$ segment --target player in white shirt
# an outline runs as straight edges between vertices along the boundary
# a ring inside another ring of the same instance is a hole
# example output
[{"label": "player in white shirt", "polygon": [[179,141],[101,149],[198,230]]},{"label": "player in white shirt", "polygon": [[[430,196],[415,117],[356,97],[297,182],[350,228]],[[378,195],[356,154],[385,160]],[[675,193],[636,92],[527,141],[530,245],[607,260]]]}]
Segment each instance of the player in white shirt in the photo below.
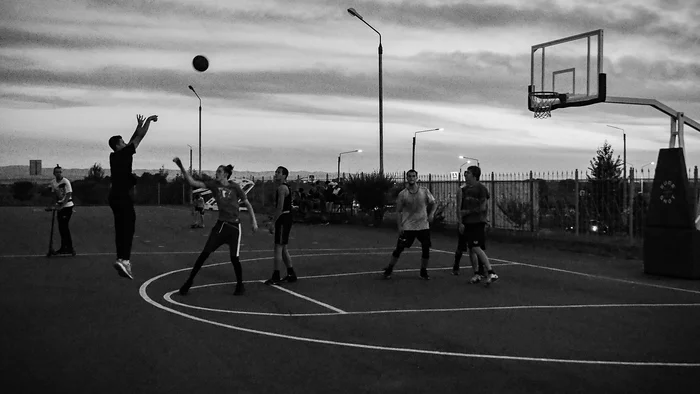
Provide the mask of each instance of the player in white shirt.
[{"label": "player in white shirt", "polygon": [[411,168],[406,174],[408,184],[398,195],[396,205],[398,231],[399,235],[396,248],[393,252],[389,265],[384,270],[383,276],[388,280],[391,276],[394,265],[398,262],[400,255],[405,248],[409,248],[417,238],[421,244],[422,250],[421,260],[420,277],[426,280],[430,279],[427,270],[431,243],[429,223],[433,221],[436,206],[435,199],[428,189],[416,184],[418,173]]},{"label": "player in white shirt", "polygon": [[72,200],[72,195],[73,191],[70,181],[62,176],[62,169],[58,164],[53,171],[54,179],[50,182],[50,187],[56,196],[57,201],[53,208],[57,210],[57,218],[59,231],[61,238],[61,246],[54,254],[75,254],[70,231],[69,224],[73,211],[74,204]]}]

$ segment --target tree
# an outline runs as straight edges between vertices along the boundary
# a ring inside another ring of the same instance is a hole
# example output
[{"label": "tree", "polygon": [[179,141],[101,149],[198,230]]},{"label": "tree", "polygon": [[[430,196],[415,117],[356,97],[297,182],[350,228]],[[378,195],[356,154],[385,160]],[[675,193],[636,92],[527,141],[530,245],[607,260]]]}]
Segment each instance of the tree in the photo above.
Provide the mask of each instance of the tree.
[{"label": "tree", "polygon": [[346,191],[351,194],[358,203],[361,210],[368,214],[372,214],[374,219],[374,224],[377,226],[383,222],[385,207],[389,199],[389,193],[395,182],[393,178],[384,174],[375,173],[370,174],[350,175],[349,180],[345,183]]},{"label": "tree", "polygon": [[622,223],[622,189],[624,186],[622,180],[622,162],[619,155],[615,159],[613,147],[606,140],[601,148],[597,150],[596,155],[590,162],[589,170],[591,174],[587,174],[588,183],[586,192],[581,205],[585,210],[583,214],[583,222],[590,220],[601,220],[610,226],[612,231],[616,225]]},{"label": "tree", "polygon": [[95,162],[91,168],[90,167],[87,177],[84,179],[99,182],[103,180],[105,176],[105,174],[101,164]]}]

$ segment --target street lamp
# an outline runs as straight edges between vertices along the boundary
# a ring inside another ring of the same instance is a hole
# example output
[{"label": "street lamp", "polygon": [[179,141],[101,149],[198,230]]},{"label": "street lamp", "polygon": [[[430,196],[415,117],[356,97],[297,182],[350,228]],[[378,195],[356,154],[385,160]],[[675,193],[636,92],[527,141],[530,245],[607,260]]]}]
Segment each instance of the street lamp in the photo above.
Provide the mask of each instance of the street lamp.
[{"label": "street lamp", "polygon": [[337,177],[339,183],[340,181],[340,171],[341,161],[341,157],[343,154],[356,153],[360,153],[363,151],[358,149],[359,150],[354,150],[345,152],[341,152],[338,157],[338,175]]},{"label": "street lamp", "polygon": [[435,129],[430,129],[418,131],[415,132],[414,135],[412,143],[412,169],[415,169],[415,158],[416,138],[416,134],[421,133],[433,131],[441,131],[445,129],[441,128],[433,128]]},{"label": "street lamp", "polygon": [[650,165],[654,165],[654,161],[650,162],[641,166],[640,169],[640,189],[643,196],[643,187],[644,187],[642,175],[643,175],[643,168]]},{"label": "street lamp", "polygon": [[190,159],[189,172],[191,176],[192,174],[192,146],[188,144],[187,146],[189,147],[190,151]]},{"label": "street lamp", "polygon": [[[619,127],[614,126],[610,125],[605,125],[608,127],[623,131],[623,176],[624,184],[627,185],[627,172],[626,151],[626,135],[625,130]],[[626,191],[627,187],[623,188],[623,207],[626,201]]]},{"label": "street lamp", "polygon": [[201,149],[201,127],[202,111],[201,98],[200,98],[195,90],[192,85],[188,85],[188,88],[193,91],[199,100],[199,173],[201,177],[202,172],[201,163],[202,156]]},{"label": "street lamp", "polygon": [[362,16],[353,8],[348,8],[347,11],[353,16],[359,19],[379,35],[378,57],[379,61],[379,88],[378,92],[379,100],[379,155],[380,165],[379,171],[382,176],[384,172],[383,161],[383,99],[382,76],[382,56],[383,52],[381,40],[381,34],[377,30],[364,20]]},{"label": "street lamp", "polygon": [[475,158],[468,157],[461,155],[457,157],[461,159],[466,159],[467,161],[461,165],[460,165],[458,178],[460,181],[461,182],[462,171],[462,167],[466,164],[467,164],[471,163],[471,159],[472,160],[476,161],[478,167],[480,167],[479,160]]}]

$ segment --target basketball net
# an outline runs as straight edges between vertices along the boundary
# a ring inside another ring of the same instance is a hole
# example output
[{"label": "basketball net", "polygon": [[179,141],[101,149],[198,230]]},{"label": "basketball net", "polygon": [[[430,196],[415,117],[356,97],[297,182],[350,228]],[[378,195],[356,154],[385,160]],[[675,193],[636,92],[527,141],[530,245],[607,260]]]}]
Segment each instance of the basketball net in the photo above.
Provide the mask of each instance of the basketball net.
[{"label": "basketball net", "polygon": [[551,92],[532,92],[530,95],[534,116],[534,118],[539,119],[543,119],[551,117],[551,112],[552,106],[559,98],[557,93]]}]

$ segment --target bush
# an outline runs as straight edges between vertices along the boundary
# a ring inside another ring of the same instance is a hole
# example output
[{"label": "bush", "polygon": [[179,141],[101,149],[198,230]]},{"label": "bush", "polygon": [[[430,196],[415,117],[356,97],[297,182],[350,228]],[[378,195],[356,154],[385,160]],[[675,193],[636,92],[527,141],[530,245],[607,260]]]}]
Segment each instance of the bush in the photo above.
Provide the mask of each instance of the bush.
[{"label": "bush", "polygon": [[35,186],[33,182],[27,181],[18,181],[13,184],[12,191],[13,196],[16,200],[23,201],[27,201],[31,200],[34,195],[35,191]]},{"label": "bush", "polygon": [[383,221],[385,207],[390,200],[390,191],[395,183],[393,177],[378,173],[364,174],[357,175],[351,175],[345,185],[347,193],[350,193],[360,206],[360,210],[367,214],[374,214],[375,225],[380,225]]}]

